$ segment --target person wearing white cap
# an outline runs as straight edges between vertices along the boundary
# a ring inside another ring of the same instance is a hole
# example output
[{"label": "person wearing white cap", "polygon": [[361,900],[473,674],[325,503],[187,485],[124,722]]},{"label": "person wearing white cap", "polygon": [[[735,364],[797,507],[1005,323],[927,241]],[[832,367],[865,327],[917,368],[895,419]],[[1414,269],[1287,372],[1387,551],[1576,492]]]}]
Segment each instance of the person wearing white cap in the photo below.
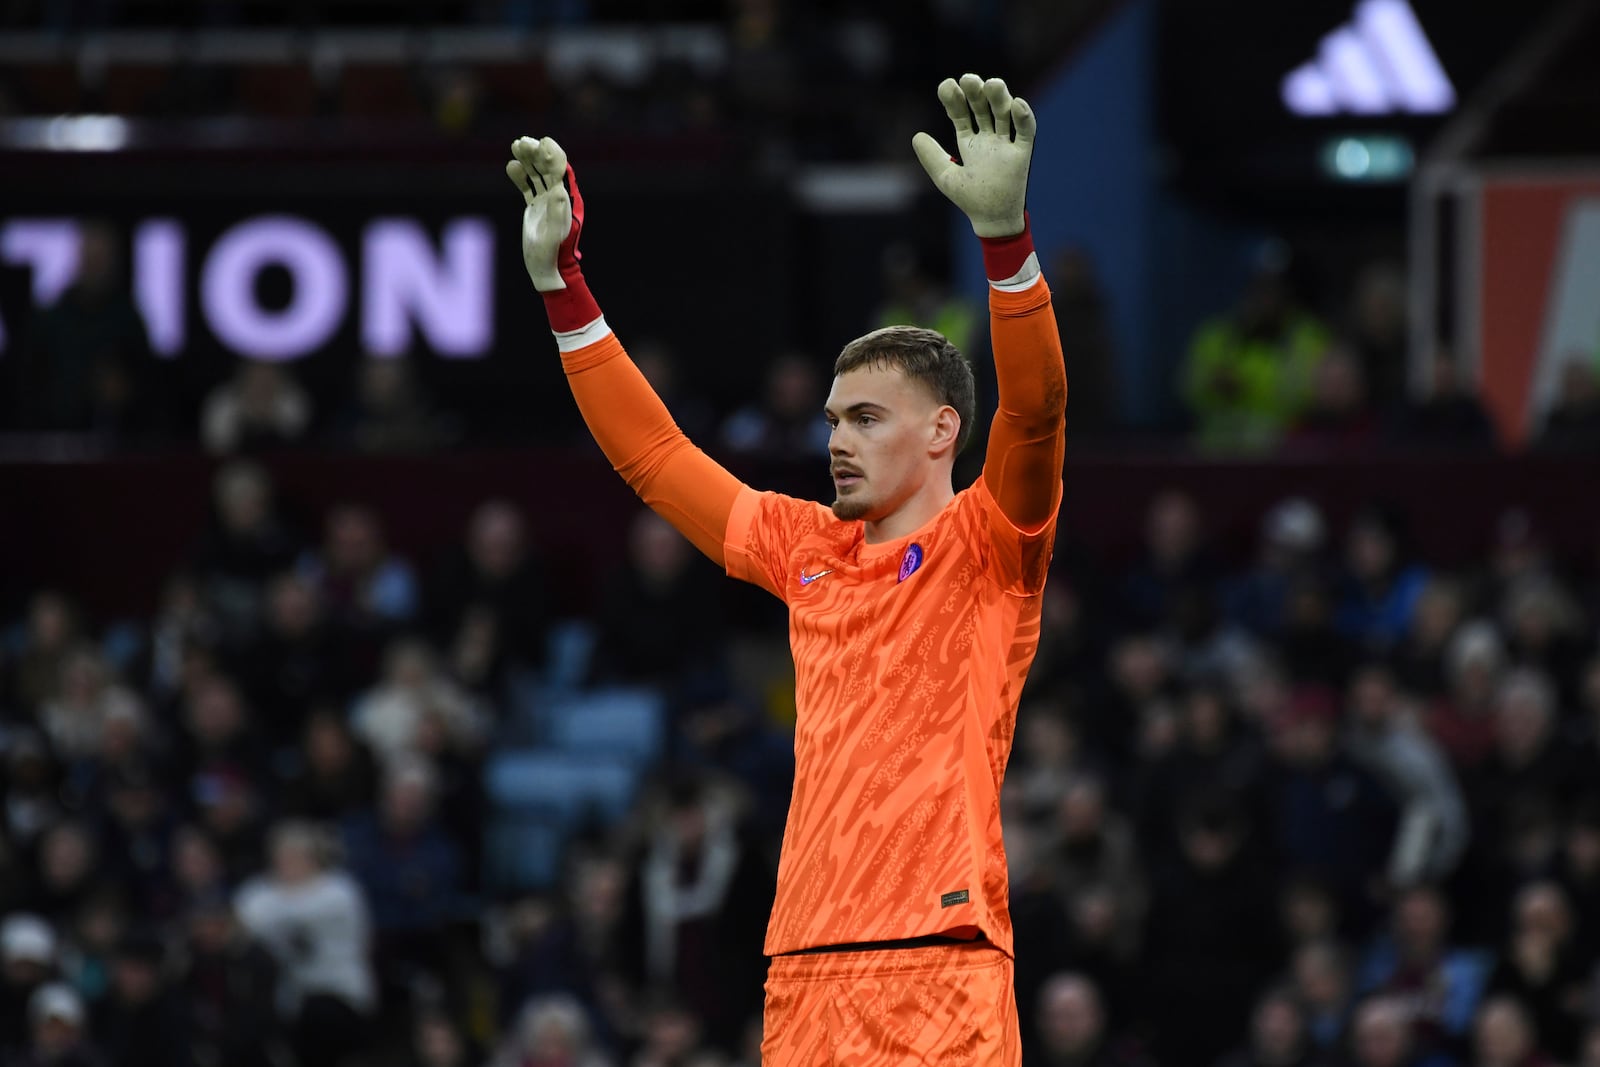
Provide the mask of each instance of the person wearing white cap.
[{"label": "person wearing white cap", "polygon": [[105,1061],[88,1040],[85,1006],[78,992],[65,983],[53,982],[39,987],[31,997],[28,1010],[31,1025],[32,1041],[27,1053],[16,1060],[18,1067],[102,1067]]},{"label": "person wearing white cap", "polygon": [[0,923],[0,1050],[7,1042],[20,1040],[27,1031],[26,1020],[29,1001],[35,990],[52,977],[56,966],[57,941],[53,928],[39,916],[27,913],[12,913]]},{"label": "person wearing white cap", "polygon": [[1276,635],[1285,623],[1291,590],[1299,583],[1316,577],[1320,568],[1319,556],[1325,543],[1326,529],[1323,517],[1316,505],[1303,497],[1283,499],[1263,518],[1257,563],[1249,571],[1227,583],[1224,592],[1224,612],[1228,620],[1258,636],[1269,637]]}]

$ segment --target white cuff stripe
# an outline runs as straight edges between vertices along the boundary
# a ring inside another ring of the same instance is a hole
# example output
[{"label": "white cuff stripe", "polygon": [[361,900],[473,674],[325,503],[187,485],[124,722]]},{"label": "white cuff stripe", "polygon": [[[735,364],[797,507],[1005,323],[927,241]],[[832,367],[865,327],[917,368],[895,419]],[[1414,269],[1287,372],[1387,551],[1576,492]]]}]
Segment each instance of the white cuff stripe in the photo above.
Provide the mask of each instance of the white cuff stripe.
[{"label": "white cuff stripe", "polygon": [[990,280],[991,287],[997,290],[1007,292],[1020,292],[1032,287],[1042,276],[1036,251],[1030,253],[1020,270],[1010,278],[1002,280]]},{"label": "white cuff stripe", "polygon": [[602,315],[592,322],[576,330],[564,332],[554,331],[560,353],[570,353],[598,342],[613,332]]}]

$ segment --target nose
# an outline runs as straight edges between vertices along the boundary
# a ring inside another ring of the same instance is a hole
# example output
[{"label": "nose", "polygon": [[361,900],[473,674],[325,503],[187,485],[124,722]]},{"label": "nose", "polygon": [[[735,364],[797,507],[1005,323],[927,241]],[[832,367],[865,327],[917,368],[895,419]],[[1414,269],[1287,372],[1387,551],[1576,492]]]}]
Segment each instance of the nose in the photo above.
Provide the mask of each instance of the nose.
[{"label": "nose", "polygon": [[842,424],[831,429],[828,444],[828,450],[831,457],[839,458],[846,457],[852,454],[846,442],[845,436],[842,432],[843,428]]}]

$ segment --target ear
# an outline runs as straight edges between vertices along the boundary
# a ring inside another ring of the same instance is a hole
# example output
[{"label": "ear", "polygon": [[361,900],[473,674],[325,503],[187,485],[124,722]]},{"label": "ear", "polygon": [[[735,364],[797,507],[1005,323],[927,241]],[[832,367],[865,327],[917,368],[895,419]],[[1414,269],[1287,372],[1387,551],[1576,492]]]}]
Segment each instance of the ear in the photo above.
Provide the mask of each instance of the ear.
[{"label": "ear", "polygon": [[930,429],[929,452],[938,455],[947,449],[954,455],[961,430],[959,414],[949,405],[941,405],[934,413]]}]

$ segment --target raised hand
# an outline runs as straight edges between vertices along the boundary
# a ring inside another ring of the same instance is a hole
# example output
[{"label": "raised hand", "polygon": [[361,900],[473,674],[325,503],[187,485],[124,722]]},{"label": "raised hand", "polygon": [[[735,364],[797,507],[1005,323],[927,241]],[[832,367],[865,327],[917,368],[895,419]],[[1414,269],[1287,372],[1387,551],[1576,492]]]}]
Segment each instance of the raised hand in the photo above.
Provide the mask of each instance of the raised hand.
[{"label": "raised hand", "polygon": [[966,214],[979,237],[1007,237],[1024,231],[1027,179],[1036,130],[1035,116],[1022,98],[1013,98],[1002,79],[985,80],[969,72],[959,80],[945,79],[937,92],[954,127],[960,164],[929,133],[917,132],[912,143],[920,162],[941,191]]},{"label": "raised hand", "polygon": [[536,289],[542,292],[552,292],[567,288],[566,274],[576,271],[579,258],[577,244],[583,222],[583,201],[564,151],[554,139],[522,137],[512,143],[513,159],[506,164],[506,173],[522,193],[525,201],[521,243],[525,266]]}]

